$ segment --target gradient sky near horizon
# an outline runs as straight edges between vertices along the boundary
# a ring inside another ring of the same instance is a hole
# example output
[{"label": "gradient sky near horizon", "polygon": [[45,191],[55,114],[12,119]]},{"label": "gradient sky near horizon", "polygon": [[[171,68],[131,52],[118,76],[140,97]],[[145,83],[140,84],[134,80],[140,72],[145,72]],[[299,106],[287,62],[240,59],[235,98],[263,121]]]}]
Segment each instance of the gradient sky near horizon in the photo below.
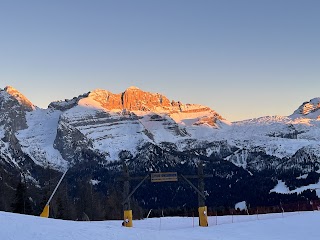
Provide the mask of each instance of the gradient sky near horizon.
[{"label": "gradient sky near horizon", "polygon": [[18,89],[36,105],[45,108],[51,101],[68,99],[97,88],[105,89],[118,94],[132,85],[146,91],[162,93],[171,100],[179,100],[184,103],[195,103],[209,106],[230,121],[234,121],[268,115],[289,115],[304,102],[316,97],[320,97],[320,0],[193,0],[143,0],[93,0],[74,0],[36,1],[0,0],[0,88],[10,85]]}]

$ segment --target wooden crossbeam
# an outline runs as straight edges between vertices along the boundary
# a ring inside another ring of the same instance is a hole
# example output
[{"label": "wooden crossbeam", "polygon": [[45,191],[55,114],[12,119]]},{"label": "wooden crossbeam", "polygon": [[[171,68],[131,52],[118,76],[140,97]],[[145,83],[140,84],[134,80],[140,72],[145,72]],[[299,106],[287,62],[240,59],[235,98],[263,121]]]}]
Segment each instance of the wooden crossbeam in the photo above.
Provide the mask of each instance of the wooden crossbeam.
[{"label": "wooden crossbeam", "polygon": [[204,201],[206,198],[202,192],[195,186],[193,185],[191,181],[188,180],[185,176],[181,174],[180,176],[195,190],[203,199]]},{"label": "wooden crossbeam", "polygon": [[149,175],[150,174],[146,175],[143,179],[131,192],[128,196],[125,196],[127,197],[123,200],[122,205],[123,205],[128,202],[129,199],[134,193],[142,184],[145,180],[149,178]]}]

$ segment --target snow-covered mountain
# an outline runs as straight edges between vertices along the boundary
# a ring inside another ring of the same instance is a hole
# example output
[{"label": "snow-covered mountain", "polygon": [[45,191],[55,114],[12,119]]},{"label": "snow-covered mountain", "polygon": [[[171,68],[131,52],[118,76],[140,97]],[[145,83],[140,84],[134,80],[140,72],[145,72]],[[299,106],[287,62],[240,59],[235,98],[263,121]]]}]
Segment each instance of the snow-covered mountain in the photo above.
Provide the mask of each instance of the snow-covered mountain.
[{"label": "snow-covered mountain", "polygon": [[290,117],[297,118],[303,117],[311,119],[315,119],[319,120],[320,112],[320,98],[314,98],[307,102],[304,102]]},{"label": "snow-covered mountain", "polygon": [[26,113],[27,127],[17,132],[17,136],[23,147],[23,151],[29,155],[36,163],[43,165],[48,163],[58,168],[68,163],[73,164],[78,161],[75,152],[81,151],[85,148],[106,161],[118,160],[120,151],[129,151],[132,155],[136,155],[139,148],[148,143],[158,145],[164,142],[175,144],[179,149],[188,148],[190,139],[198,142],[207,140],[211,133],[230,124],[216,112],[205,106],[192,104],[183,104],[179,102],[169,101],[164,95],[145,92],[135,87],[131,87],[121,94],[114,94],[108,91],[98,89],[70,100],[55,102],[51,103],[47,110],[39,109]]},{"label": "snow-covered mountain", "polygon": [[[40,187],[43,181],[40,169],[50,169],[60,172],[67,168],[73,169],[75,175],[83,169],[93,168],[97,178],[103,181],[102,169],[112,169],[124,159],[137,172],[174,170],[192,172],[195,168],[199,158],[205,159],[206,171],[215,173],[213,180],[207,183],[208,193],[212,193],[212,202],[214,194],[224,194],[232,197],[227,200],[231,203],[247,199],[251,189],[240,190],[243,186],[238,182],[255,181],[259,184],[268,181],[257,195],[263,191],[266,197],[280,180],[288,183],[292,189],[307,185],[318,183],[320,174],[320,98],[316,98],[304,103],[290,116],[270,116],[230,123],[216,112],[208,107],[196,104],[184,104],[178,101],[171,101],[161,94],[146,92],[135,87],[131,87],[118,94],[114,94],[106,90],[97,89],[69,100],[53,102],[45,110],[35,106],[22,94],[11,86],[0,90],[0,162],[5,172],[23,173],[31,182]],[[301,180],[302,175],[307,177]]]}]

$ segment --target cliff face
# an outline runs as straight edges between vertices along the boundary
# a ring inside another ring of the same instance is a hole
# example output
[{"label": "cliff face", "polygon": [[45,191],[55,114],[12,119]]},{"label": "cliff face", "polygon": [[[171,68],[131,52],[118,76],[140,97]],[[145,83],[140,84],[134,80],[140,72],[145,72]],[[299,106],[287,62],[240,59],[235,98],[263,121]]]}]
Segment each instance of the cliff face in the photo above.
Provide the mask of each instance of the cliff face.
[{"label": "cliff face", "polygon": [[126,90],[122,95],[122,99],[123,107],[131,111],[150,111],[154,110],[158,108],[163,109],[169,109],[171,106],[170,101],[164,96],[158,93],[154,94],[146,92],[134,87],[131,87]]},{"label": "cliff face", "polygon": [[131,87],[122,93],[114,94],[108,91],[99,89],[93,91],[87,96],[100,103],[102,107],[108,110],[119,110],[125,109],[131,111],[150,111],[154,110],[159,107],[161,109],[170,109],[171,105],[168,99],[164,96],[160,94],[156,94],[143,91],[135,87]]},{"label": "cliff face", "polygon": [[168,113],[168,114],[181,112],[188,113],[196,113],[210,111],[211,109],[205,106],[194,104],[183,104],[179,101],[170,101],[167,97],[163,95],[158,93],[154,93],[146,92],[135,87],[130,87],[123,92],[118,94],[114,94],[108,91],[99,89],[92,91],[88,96],[88,97],[101,104],[102,107],[108,110],[121,110],[136,111],[153,112]]},{"label": "cliff face", "polygon": [[34,107],[28,99],[15,89],[11,87],[7,87],[3,90],[0,90],[0,138],[0,154],[9,163],[13,166],[17,166],[17,162],[22,161],[24,157],[24,153],[22,152],[20,143],[15,134],[20,130],[27,129],[27,122],[26,117],[27,113],[33,111]]},{"label": "cliff face", "polygon": [[3,90],[0,90],[0,110],[1,114],[0,119],[0,124],[5,126],[6,130],[14,132],[23,129],[27,128],[26,121],[26,113],[34,110],[35,108],[31,102],[19,92],[15,89],[11,87],[7,87]]}]

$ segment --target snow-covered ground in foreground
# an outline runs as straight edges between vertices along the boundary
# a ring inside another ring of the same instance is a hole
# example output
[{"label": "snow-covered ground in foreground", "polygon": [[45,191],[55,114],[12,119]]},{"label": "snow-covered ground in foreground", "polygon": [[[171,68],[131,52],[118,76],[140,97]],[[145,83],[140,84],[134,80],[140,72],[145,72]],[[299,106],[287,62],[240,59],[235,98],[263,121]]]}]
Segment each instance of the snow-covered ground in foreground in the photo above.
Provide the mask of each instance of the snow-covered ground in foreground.
[{"label": "snow-covered ground in foreground", "polygon": [[169,240],[173,239],[194,240],[285,240],[318,240],[320,236],[319,224],[320,220],[320,211],[313,212],[288,213],[280,214],[255,215],[247,216],[237,216],[209,217],[209,227],[197,227],[198,218],[176,217],[172,217],[156,218],[134,221],[134,228],[126,228],[121,226],[121,221],[80,222],[49,219],[10,213],[0,212],[0,239],[3,240],[123,240]]}]

